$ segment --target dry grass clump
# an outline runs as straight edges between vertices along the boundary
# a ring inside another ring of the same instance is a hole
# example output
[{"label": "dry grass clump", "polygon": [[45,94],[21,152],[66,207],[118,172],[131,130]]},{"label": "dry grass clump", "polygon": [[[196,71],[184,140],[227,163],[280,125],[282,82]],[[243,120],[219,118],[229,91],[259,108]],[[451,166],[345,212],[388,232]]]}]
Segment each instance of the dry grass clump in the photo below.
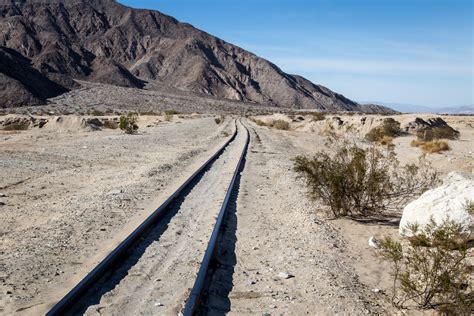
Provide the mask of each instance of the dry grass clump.
[{"label": "dry grass clump", "polygon": [[450,149],[449,145],[447,141],[439,140],[433,140],[435,141],[431,141],[424,143],[426,144],[421,145],[421,149],[426,153],[437,153],[450,150]]},{"label": "dry grass clump", "polygon": [[257,119],[255,119],[254,122],[259,126],[267,126],[267,125],[264,121]]},{"label": "dry grass clump", "polygon": [[373,128],[367,133],[365,137],[367,141],[374,142],[379,142],[386,136],[394,138],[401,135],[400,123],[392,118],[385,118],[381,125]]},{"label": "dry grass clump", "polygon": [[394,138],[390,136],[383,136],[383,137],[379,142],[379,144],[388,148],[388,149],[392,149],[395,148],[395,143],[394,145],[393,140]]},{"label": "dry grass clump", "polygon": [[170,122],[168,121],[172,121],[174,115],[180,114],[181,113],[175,110],[167,110],[163,113],[165,114],[164,120]]},{"label": "dry grass clump", "polygon": [[152,110],[148,111],[141,111],[138,113],[142,116],[157,116],[160,114],[156,112],[155,112]]},{"label": "dry grass clump", "polygon": [[448,142],[443,140],[423,141],[417,140],[412,140],[410,144],[411,147],[420,147],[424,153],[430,154],[433,153],[439,153],[443,151],[447,151],[451,149]]},{"label": "dry grass clump", "polygon": [[432,218],[430,223],[421,230],[416,223],[408,227],[412,232],[414,237],[410,238],[408,246],[390,237],[385,237],[381,242],[381,251],[380,256],[391,263],[393,283],[392,303],[396,308],[405,309],[414,304],[417,308],[426,309],[436,309],[443,315],[469,315],[474,308],[474,295],[470,277],[472,269],[468,261],[467,246],[466,239],[460,239],[465,233],[460,225],[451,220],[447,219],[439,225]]},{"label": "dry grass clump", "polygon": [[312,121],[320,121],[325,120],[326,117],[324,113],[320,112],[316,112],[312,113]]},{"label": "dry grass clump", "polygon": [[272,127],[277,129],[280,130],[289,130],[290,126],[289,123],[283,120],[275,120],[272,125]]},{"label": "dry grass clump", "polygon": [[313,157],[299,156],[294,159],[294,170],[305,179],[311,198],[322,200],[324,204],[328,205],[334,217],[349,216],[367,216],[382,212],[386,209],[396,209],[404,205],[407,201],[432,187],[438,181],[438,173],[432,169],[425,161],[415,164],[400,166],[393,151],[385,153],[375,146],[368,148],[361,148],[354,143],[350,143],[346,140],[331,140],[330,148],[334,149],[334,155],[324,151],[317,152]]}]

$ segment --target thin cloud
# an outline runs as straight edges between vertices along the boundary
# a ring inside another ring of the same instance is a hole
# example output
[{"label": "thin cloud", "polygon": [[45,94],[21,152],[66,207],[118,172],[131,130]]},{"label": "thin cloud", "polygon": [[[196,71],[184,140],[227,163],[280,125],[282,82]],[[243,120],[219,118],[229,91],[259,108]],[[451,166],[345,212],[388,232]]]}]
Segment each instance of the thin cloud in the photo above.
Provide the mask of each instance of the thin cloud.
[{"label": "thin cloud", "polygon": [[451,63],[425,62],[420,60],[416,61],[374,60],[339,58],[325,58],[313,57],[311,58],[274,58],[273,61],[282,68],[289,71],[294,72],[302,71],[307,72],[330,72],[360,74],[382,75],[397,75],[412,76],[416,75],[463,76],[471,76],[471,70],[463,63]]}]

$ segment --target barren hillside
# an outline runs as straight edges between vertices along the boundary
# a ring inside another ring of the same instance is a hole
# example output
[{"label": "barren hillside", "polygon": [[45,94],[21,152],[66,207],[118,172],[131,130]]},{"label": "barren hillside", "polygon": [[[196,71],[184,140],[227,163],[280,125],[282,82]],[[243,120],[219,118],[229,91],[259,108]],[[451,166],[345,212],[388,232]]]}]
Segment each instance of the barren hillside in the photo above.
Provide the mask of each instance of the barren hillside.
[{"label": "barren hillside", "polygon": [[286,74],[274,64],[251,53],[157,11],[133,9],[119,4],[112,0],[76,1],[55,0],[49,1],[0,1],[0,44],[15,50],[32,61],[33,66],[50,79],[67,88],[75,87],[72,78],[143,89],[147,82],[153,82],[153,86],[162,89],[172,88],[229,99],[287,108],[309,108],[333,111],[339,110],[356,111],[374,110],[362,106],[322,86],[313,83],[302,77]]}]

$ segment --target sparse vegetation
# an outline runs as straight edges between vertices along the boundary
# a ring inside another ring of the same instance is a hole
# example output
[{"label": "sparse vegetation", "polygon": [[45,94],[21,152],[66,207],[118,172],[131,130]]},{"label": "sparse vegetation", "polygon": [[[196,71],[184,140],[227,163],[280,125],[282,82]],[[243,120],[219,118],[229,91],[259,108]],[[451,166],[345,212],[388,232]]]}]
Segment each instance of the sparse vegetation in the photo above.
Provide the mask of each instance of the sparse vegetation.
[{"label": "sparse vegetation", "polygon": [[393,305],[399,308],[407,308],[410,304],[414,304],[419,308],[425,309],[436,308],[444,315],[469,315],[474,307],[474,296],[470,279],[471,267],[467,261],[467,246],[465,240],[460,241],[459,236],[463,233],[462,226],[448,219],[437,225],[432,218],[430,223],[421,230],[415,223],[408,227],[412,232],[414,237],[410,238],[408,245],[404,245],[390,237],[385,237],[381,242],[381,249],[380,256],[391,263],[392,267],[393,288],[392,299]]},{"label": "sparse vegetation", "polygon": [[443,151],[447,151],[451,149],[448,142],[444,140],[422,141],[418,140],[414,140],[410,142],[410,146],[413,147],[420,147],[424,153],[429,153],[427,154],[435,153],[439,153]]},{"label": "sparse vegetation", "polygon": [[175,110],[167,110],[164,112],[165,116],[165,121],[172,121],[174,115],[180,114],[181,113]]},{"label": "sparse vegetation", "polygon": [[439,140],[435,140],[433,141],[429,141],[420,146],[424,153],[437,153],[450,150],[450,149],[449,145],[447,141]]},{"label": "sparse vegetation", "polygon": [[368,141],[373,142],[380,142],[385,136],[394,138],[401,135],[400,123],[392,118],[385,118],[381,125],[373,128],[367,133],[365,137]]},{"label": "sparse vegetation", "polygon": [[317,152],[313,157],[299,156],[294,159],[294,170],[305,179],[310,195],[314,199],[319,199],[329,206],[334,217],[347,216],[367,216],[382,212],[387,209],[395,209],[403,205],[411,198],[430,188],[437,182],[438,174],[425,161],[415,164],[400,166],[393,151],[383,152],[375,146],[365,149],[359,147],[354,143],[333,139],[330,147],[335,149],[333,155],[323,151]]},{"label": "sparse vegetation", "polygon": [[459,138],[460,134],[460,133],[449,126],[442,126],[440,127],[435,127],[419,130],[416,135],[417,135],[418,140],[427,142],[429,141],[441,139],[445,139],[454,140]]},{"label": "sparse vegetation", "polygon": [[138,118],[138,114],[134,112],[131,112],[126,115],[122,115],[120,118],[119,126],[121,130],[128,134],[135,134],[139,128],[137,124]]},{"label": "sparse vegetation", "polygon": [[393,142],[393,137],[387,136],[383,136],[383,137],[379,142],[379,144],[388,148],[388,149],[392,149],[395,148],[395,144]]},{"label": "sparse vegetation", "polygon": [[318,121],[325,120],[326,117],[324,113],[320,112],[315,112],[311,114],[312,116],[312,121]]},{"label": "sparse vegetation", "polygon": [[156,116],[160,114],[155,112],[151,110],[149,111],[141,111],[138,113],[142,116]]},{"label": "sparse vegetation", "polygon": [[272,127],[277,129],[280,130],[289,130],[290,126],[289,123],[283,120],[275,120],[272,125]]},{"label": "sparse vegetation", "polygon": [[222,116],[217,117],[214,119],[215,123],[219,125],[219,123],[220,125],[223,121],[224,123],[225,117],[221,115]]},{"label": "sparse vegetation", "polygon": [[255,119],[254,122],[259,126],[267,126],[267,125],[264,121],[257,119]]},{"label": "sparse vegetation", "polygon": [[103,116],[107,115],[102,111],[98,110],[94,110],[88,113],[90,114],[88,115],[93,116]]},{"label": "sparse vegetation", "polygon": [[104,120],[103,124],[104,128],[112,129],[116,129],[120,126],[119,125],[116,121],[112,120]]},{"label": "sparse vegetation", "polygon": [[18,121],[20,122],[15,122],[11,124],[7,125],[3,127],[3,130],[8,131],[17,131],[28,130],[30,123],[26,121]]}]

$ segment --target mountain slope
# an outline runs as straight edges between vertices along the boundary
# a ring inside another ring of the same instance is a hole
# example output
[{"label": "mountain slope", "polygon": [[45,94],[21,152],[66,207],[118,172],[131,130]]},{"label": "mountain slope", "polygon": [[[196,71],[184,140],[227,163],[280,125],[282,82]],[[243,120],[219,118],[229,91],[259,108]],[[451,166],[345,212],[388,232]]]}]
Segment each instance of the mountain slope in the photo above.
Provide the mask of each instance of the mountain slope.
[{"label": "mountain slope", "polygon": [[69,90],[43,76],[39,71],[31,67],[29,60],[11,49],[0,46],[0,108],[16,106],[23,106],[41,104],[48,98],[54,97]]},{"label": "mountain slope", "polygon": [[316,85],[301,77],[287,74],[270,62],[242,49],[178,21],[157,11],[132,9],[110,0],[58,0],[44,1],[22,0],[2,1],[0,5],[0,44],[12,48],[31,59],[35,67],[47,76],[70,88],[72,78],[139,88],[147,81],[153,80],[163,85],[186,91],[202,93],[222,98],[260,103],[266,105],[290,108],[314,108],[324,110],[362,110],[358,104],[324,87]]}]

